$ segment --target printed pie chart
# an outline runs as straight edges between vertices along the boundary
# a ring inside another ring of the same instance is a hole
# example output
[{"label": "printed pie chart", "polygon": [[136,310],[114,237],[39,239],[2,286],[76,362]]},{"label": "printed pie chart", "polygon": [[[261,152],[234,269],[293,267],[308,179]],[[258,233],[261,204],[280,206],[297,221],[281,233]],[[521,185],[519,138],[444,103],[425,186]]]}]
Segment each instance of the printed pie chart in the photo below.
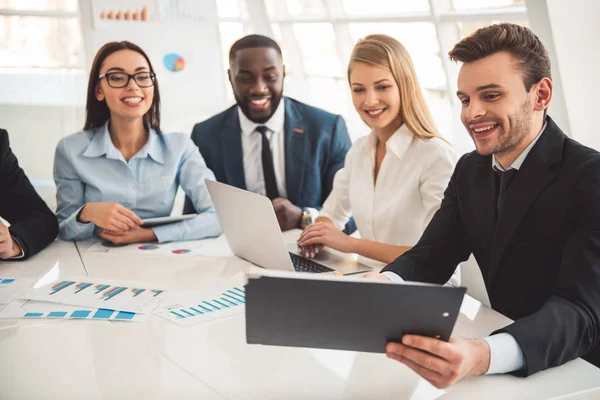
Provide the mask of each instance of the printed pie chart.
[{"label": "printed pie chart", "polygon": [[139,250],[154,250],[159,248],[159,246],[158,245],[150,244],[146,244],[138,247]]},{"label": "printed pie chart", "polygon": [[185,66],[185,62],[183,58],[179,55],[175,53],[169,53],[163,57],[163,63],[166,68],[170,71],[175,72],[181,71],[183,70]]},{"label": "printed pie chart", "polygon": [[186,254],[191,252],[191,250],[189,249],[175,249],[177,250],[173,250],[172,253],[177,254]]}]

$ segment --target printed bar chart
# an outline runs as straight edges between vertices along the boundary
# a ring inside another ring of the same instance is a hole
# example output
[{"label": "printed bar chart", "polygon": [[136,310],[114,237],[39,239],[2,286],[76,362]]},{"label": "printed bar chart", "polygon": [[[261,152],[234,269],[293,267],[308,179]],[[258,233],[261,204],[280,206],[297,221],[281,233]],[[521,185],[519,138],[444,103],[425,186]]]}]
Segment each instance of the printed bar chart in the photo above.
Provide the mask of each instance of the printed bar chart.
[{"label": "printed bar chart", "polygon": [[121,293],[127,289],[126,287],[114,287],[104,293],[104,295],[101,299],[105,301],[107,301]]},{"label": "printed bar chart", "polygon": [[51,288],[53,289],[50,294],[51,295],[57,293],[66,288],[74,284],[76,282],[72,281],[61,281],[63,282],[58,283]]},{"label": "printed bar chart", "polygon": [[91,311],[89,310],[76,310],[78,311],[74,311],[71,315],[71,318],[86,318],[90,315]]},{"label": "printed bar chart", "polygon": [[48,317],[51,318],[62,318],[66,317],[68,313],[66,312],[50,312],[49,314],[48,312]]},{"label": "printed bar chart", "polygon": [[21,298],[31,300],[48,301],[82,307],[86,309],[107,309],[125,311],[135,313],[142,313],[151,312],[157,302],[167,293],[161,289],[147,289],[147,284],[143,282],[129,281],[94,280],[93,278],[73,277],[65,277],[55,282],[51,282],[39,287],[32,287],[24,292]]},{"label": "printed bar chart", "polygon": [[140,322],[146,320],[150,314],[142,314],[103,308],[95,309],[83,309],[76,306],[72,306],[50,302],[44,302],[29,300],[18,299],[0,311],[0,318],[38,318],[61,319],[96,320],[110,320],[131,321]]},{"label": "printed bar chart", "polygon": [[109,319],[112,315],[114,312],[114,310],[106,309],[101,309],[98,309],[92,318],[97,319]]},{"label": "printed bar chart", "polygon": [[78,293],[93,285],[90,283],[80,283],[75,286],[79,289],[74,292],[77,293]]},{"label": "printed bar chart", "polygon": [[206,322],[212,320],[230,317],[244,312],[245,296],[245,292],[243,287],[235,287],[221,293],[221,296],[208,300],[203,300],[195,304],[187,306],[182,305],[182,303],[174,304],[163,309],[155,312],[155,313],[168,319],[182,326],[187,326],[202,322]]},{"label": "printed bar chart", "polygon": [[42,313],[39,313],[29,312],[24,315],[26,317],[41,317],[45,314]]},{"label": "printed bar chart", "polygon": [[96,285],[95,288],[97,289],[95,293],[97,294],[110,287],[110,285],[106,285],[100,284],[101,285]]}]

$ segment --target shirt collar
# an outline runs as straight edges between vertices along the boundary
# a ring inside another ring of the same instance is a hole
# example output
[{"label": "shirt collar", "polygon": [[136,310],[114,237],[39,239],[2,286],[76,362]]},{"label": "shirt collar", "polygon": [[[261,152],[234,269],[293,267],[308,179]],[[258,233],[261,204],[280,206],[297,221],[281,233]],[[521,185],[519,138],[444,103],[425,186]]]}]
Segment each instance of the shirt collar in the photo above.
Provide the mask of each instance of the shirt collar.
[{"label": "shirt collar", "polygon": [[[108,127],[108,121],[101,127],[97,128],[93,135],[91,142],[83,153],[84,156],[93,158],[105,155],[107,159],[124,160],[122,155],[112,142]],[[159,134],[152,128],[150,128],[148,141],[133,158],[145,158],[149,156],[158,163],[164,164],[164,144],[162,139]]]},{"label": "shirt collar", "polygon": [[[414,135],[409,129],[404,122],[392,135],[386,142],[386,152],[394,153],[393,154],[400,159],[401,159],[412,141],[414,137]],[[377,144],[377,136],[373,130],[371,133],[371,145],[374,150]]]},{"label": "shirt collar", "polygon": [[[513,169],[519,170],[533,147],[537,142],[546,128],[548,122],[545,122],[542,128],[538,134],[534,139],[523,151],[513,162],[511,166],[508,168],[506,170]],[[495,154],[492,157],[492,167],[501,171],[505,171],[505,170],[500,164],[496,159]]]},{"label": "shirt collar", "polygon": [[263,125],[267,127],[271,131],[275,133],[279,132],[283,132],[284,128],[285,110],[285,98],[282,98],[277,108],[274,113],[269,120],[262,124],[256,123],[248,119],[248,117],[244,114],[239,106],[237,106],[240,123],[241,130],[243,135],[249,135],[253,133],[256,129],[256,127]]}]

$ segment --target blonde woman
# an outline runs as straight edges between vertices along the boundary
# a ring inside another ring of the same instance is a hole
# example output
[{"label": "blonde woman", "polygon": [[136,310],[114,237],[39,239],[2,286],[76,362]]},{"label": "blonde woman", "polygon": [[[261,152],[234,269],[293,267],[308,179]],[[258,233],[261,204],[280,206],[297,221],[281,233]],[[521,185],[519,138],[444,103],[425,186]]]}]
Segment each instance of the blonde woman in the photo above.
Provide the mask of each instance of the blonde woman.
[{"label": "blonde woman", "polygon": [[[369,35],[358,42],[353,50],[348,68],[348,77],[355,109],[371,130],[370,134],[357,140],[347,154],[344,168],[336,174],[333,190],[325,202],[319,218],[305,229],[298,240],[299,250],[306,256],[315,257],[321,247],[326,246],[348,253],[354,253],[388,264],[408,250],[416,243],[439,206],[455,165],[456,158],[449,144],[439,135],[424,100],[410,56],[400,42],[386,35]],[[352,215],[355,219],[361,239],[343,234],[340,230]]]}]

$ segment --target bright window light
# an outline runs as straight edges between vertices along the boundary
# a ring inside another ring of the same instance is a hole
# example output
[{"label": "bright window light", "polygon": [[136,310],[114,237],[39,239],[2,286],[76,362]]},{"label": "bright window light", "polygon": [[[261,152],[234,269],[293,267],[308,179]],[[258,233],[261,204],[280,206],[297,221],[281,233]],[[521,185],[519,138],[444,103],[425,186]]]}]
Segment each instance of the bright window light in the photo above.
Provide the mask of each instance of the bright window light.
[{"label": "bright window light", "polygon": [[478,9],[485,9],[506,7],[517,6],[525,6],[525,0],[464,0],[452,0],[452,4],[453,8],[457,10]]},{"label": "bright window light", "polygon": [[343,0],[343,6],[347,14],[360,16],[371,15],[384,15],[415,12],[426,12],[430,9],[428,0],[374,0]]}]

